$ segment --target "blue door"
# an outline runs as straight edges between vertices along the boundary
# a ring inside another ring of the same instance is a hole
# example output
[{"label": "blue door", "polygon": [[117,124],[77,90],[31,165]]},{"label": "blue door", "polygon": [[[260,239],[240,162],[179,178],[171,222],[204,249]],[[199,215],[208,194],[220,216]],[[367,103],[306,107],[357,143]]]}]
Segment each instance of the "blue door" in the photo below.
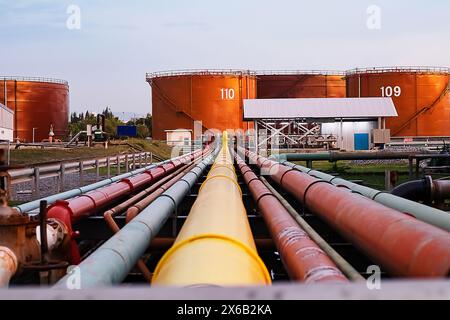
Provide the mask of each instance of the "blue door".
[{"label": "blue door", "polygon": [[367,133],[355,133],[354,136],[354,149],[357,150],[369,150],[369,134]]}]

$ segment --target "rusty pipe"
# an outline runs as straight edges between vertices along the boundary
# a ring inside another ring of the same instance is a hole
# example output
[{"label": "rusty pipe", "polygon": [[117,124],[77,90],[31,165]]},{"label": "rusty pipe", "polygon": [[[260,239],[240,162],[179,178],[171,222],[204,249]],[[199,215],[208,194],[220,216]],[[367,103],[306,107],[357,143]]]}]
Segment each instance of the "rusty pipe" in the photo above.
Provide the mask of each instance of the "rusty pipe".
[{"label": "rusty pipe", "polygon": [[434,180],[433,182],[433,186],[434,188],[432,192],[432,196],[434,200],[443,200],[450,199],[450,180]]},{"label": "rusty pipe", "polygon": [[[121,283],[138,260],[144,253],[147,249],[151,241],[157,234],[167,220],[191,189],[213,159],[213,156],[208,156],[183,177],[182,182],[181,180],[176,183],[160,197],[151,204],[132,221],[124,226],[118,233],[113,236],[90,255],[79,265],[81,281],[81,287],[85,289],[97,286],[103,286]],[[68,274],[56,284],[53,288],[67,289],[72,277]],[[214,154],[217,154],[218,150],[213,144]]]},{"label": "rusty pipe", "polygon": [[271,186],[265,178],[261,176],[260,179],[264,184],[274,195],[280,202],[299,225],[308,235],[330,258],[348,279],[352,281],[363,281],[365,280],[357,270],[352,266],[334,249],[316,232],[284,198]]},{"label": "rusty pipe", "polygon": [[364,196],[383,205],[393,209],[413,216],[418,219],[447,231],[450,231],[450,216],[445,211],[406,199],[384,192],[354,183],[335,176],[330,175],[325,173],[307,168],[300,165],[288,162],[282,162],[282,164],[294,169],[305,173],[316,178],[329,182],[338,187],[347,189],[350,191]]},{"label": "rusty pipe", "polygon": [[7,287],[11,278],[12,278],[17,271],[18,267],[18,261],[16,256],[13,251],[6,247],[0,245],[0,288]]},{"label": "rusty pipe", "polygon": [[[107,224],[111,230],[114,234],[120,231],[120,229],[113,217],[114,216],[120,213],[132,204],[153,191],[158,190],[158,187],[168,181],[173,181],[173,183],[179,180],[181,174],[183,174],[191,169],[195,164],[193,164],[186,168],[182,167],[175,172],[158,182],[154,185],[135,196],[113,208],[109,210],[104,213],[104,218]],[[136,265],[142,273],[144,278],[149,282],[151,281],[152,275],[145,263],[142,259],[139,259]],[[129,219],[125,222],[128,223]]]},{"label": "rusty pipe", "polygon": [[173,178],[157,188],[156,190],[145,198],[128,208],[126,212],[126,224],[130,221],[155,200],[159,196],[163,193],[185,175],[185,173],[191,170],[196,164],[194,163]]},{"label": "rusty pipe", "polygon": [[448,276],[450,272],[450,233],[416,219],[399,211],[389,208],[362,196],[339,188],[329,183],[260,156],[247,150],[243,150],[250,159],[276,183],[292,195],[307,208],[320,217],[354,245],[358,247],[367,255],[393,275],[416,277],[441,277]]},{"label": "rusty pipe", "polygon": [[299,226],[289,213],[275,196],[246,164],[239,156],[236,156],[237,164],[263,218],[276,245],[288,273],[292,279],[307,283],[330,282],[347,282],[347,279],[335,264],[328,256],[309,236],[306,231]]},{"label": "rusty pipe", "polygon": [[137,175],[89,192],[80,196],[67,201],[57,201],[49,207],[47,215],[50,218],[56,219],[65,225],[71,239],[70,260],[71,265],[80,263],[80,256],[77,244],[75,240],[77,233],[73,229],[73,223],[81,219],[92,215],[99,210],[124,197],[136,191],[140,190],[147,185],[157,181],[171,173],[178,168],[199,158],[209,151],[209,146],[203,150],[199,150],[180,158],[177,158]]},{"label": "rusty pipe", "polygon": [[142,199],[146,196],[154,191],[166,182],[170,180],[179,173],[185,170],[185,167],[183,166],[154,184],[123,202],[108,210],[104,213],[104,217],[106,215],[115,216],[119,215],[125,211],[131,206]]}]

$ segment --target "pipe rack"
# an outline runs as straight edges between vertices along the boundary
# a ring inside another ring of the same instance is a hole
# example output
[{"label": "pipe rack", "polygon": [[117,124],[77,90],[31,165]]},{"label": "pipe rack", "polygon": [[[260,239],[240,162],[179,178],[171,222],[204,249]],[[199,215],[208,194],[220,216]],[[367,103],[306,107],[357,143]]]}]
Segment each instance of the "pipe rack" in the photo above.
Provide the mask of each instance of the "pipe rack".
[{"label": "pipe rack", "polygon": [[[191,170],[140,213],[137,217],[132,220],[88,257],[79,264],[78,269],[80,278],[79,280],[81,288],[89,288],[101,286],[108,286],[122,282],[139,259],[144,253],[152,240],[157,234],[171,214],[175,211],[177,207],[188,193],[210,163],[219,150],[215,150],[213,155],[208,156]],[[57,283],[53,288],[60,289],[68,289],[73,278],[73,274],[68,274]]]},{"label": "pipe rack", "polygon": [[133,191],[138,191],[149,184],[155,182],[179,168],[199,157],[202,155],[202,151],[197,151],[189,155],[184,156],[179,159],[170,161],[166,163],[145,171],[142,173],[109,185],[94,190],[67,201],[58,200],[48,208],[48,218],[56,219],[64,224],[71,239],[70,259],[70,263],[77,264],[80,262],[80,257],[78,247],[75,240],[77,236],[77,232],[73,230],[73,224],[77,221],[88,216],[92,215],[99,210],[127,195],[130,195]]},{"label": "pipe rack", "polygon": [[241,149],[250,159],[251,163],[255,163],[261,170],[262,174],[266,174],[276,183],[296,198],[304,206],[319,216],[353,244],[363,250],[364,253],[378,263],[392,275],[422,277],[446,277],[450,272],[450,233],[416,219],[399,211],[390,208],[362,196],[337,187],[326,181],[318,179],[289,167],[260,156],[247,150]]},{"label": "pipe rack", "polygon": [[271,278],[263,262],[258,255],[244,205],[242,201],[242,192],[239,186],[231,155],[228,149],[228,137],[224,131],[222,148],[200,189],[198,196],[174,244],[160,260],[155,270],[152,280],[152,285],[159,286],[207,286],[212,285],[221,286],[244,285],[271,285]]},{"label": "pipe rack", "polygon": [[328,256],[309,236],[298,224],[275,196],[237,154],[236,157],[237,164],[245,181],[277,247],[284,265],[291,278],[298,281],[303,281],[307,283],[328,282],[347,282],[347,279],[335,264]]},{"label": "pipe rack", "polygon": [[314,177],[328,182],[338,187],[346,188],[355,193],[360,194],[368,198],[388,207],[401,212],[406,213],[418,219],[450,232],[450,215],[444,211],[415,202],[396,196],[392,194],[367,187],[318,171],[307,168],[303,166],[288,162],[280,162],[284,165]]}]

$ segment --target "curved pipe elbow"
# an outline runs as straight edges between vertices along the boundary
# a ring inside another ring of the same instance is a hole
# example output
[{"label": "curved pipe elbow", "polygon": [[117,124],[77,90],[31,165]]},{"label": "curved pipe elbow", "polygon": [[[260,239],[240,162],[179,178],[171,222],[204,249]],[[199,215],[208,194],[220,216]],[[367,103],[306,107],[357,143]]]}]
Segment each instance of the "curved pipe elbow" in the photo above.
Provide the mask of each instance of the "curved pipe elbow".
[{"label": "curved pipe elbow", "polygon": [[73,230],[73,212],[69,206],[69,202],[65,201],[58,201],[49,207],[47,214],[48,219],[54,219],[61,223],[66,228],[68,237],[70,238],[69,252],[68,254],[70,263],[75,265],[80,263],[81,258],[78,246],[75,239],[76,239],[79,233]]},{"label": "curved pipe elbow", "polygon": [[431,190],[426,180],[422,178],[421,180],[409,181],[399,185],[392,190],[391,194],[399,197],[414,201],[428,201],[430,198],[430,192]]},{"label": "curved pipe elbow", "polygon": [[0,288],[8,287],[10,280],[15,274],[18,268],[18,261],[16,256],[13,251],[6,247],[0,246]]}]

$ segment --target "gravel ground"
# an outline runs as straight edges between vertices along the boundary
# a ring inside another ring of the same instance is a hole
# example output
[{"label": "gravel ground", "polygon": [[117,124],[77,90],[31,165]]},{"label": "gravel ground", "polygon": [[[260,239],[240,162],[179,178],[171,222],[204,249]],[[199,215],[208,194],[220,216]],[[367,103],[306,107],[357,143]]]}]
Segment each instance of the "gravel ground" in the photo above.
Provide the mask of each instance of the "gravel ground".
[{"label": "gravel ground", "polygon": [[[32,191],[34,188],[32,182],[27,182],[16,184],[11,187],[11,200],[23,202],[28,202],[40,198],[61,192],[62,192],[59,188],[59,183],[57,177],[50,178],[40,179],[40,192],[39,197],[33,196]],[[64,181],[64,191],[80,187],[79,173],[74,173],[72,174],[66,174]],[[96,176],[95,172],[90,173],[86,172],[83,177],[83,185],[87,185],[96,182]],[[106,176],[100,176],[100,180],[106,179]]]}]

